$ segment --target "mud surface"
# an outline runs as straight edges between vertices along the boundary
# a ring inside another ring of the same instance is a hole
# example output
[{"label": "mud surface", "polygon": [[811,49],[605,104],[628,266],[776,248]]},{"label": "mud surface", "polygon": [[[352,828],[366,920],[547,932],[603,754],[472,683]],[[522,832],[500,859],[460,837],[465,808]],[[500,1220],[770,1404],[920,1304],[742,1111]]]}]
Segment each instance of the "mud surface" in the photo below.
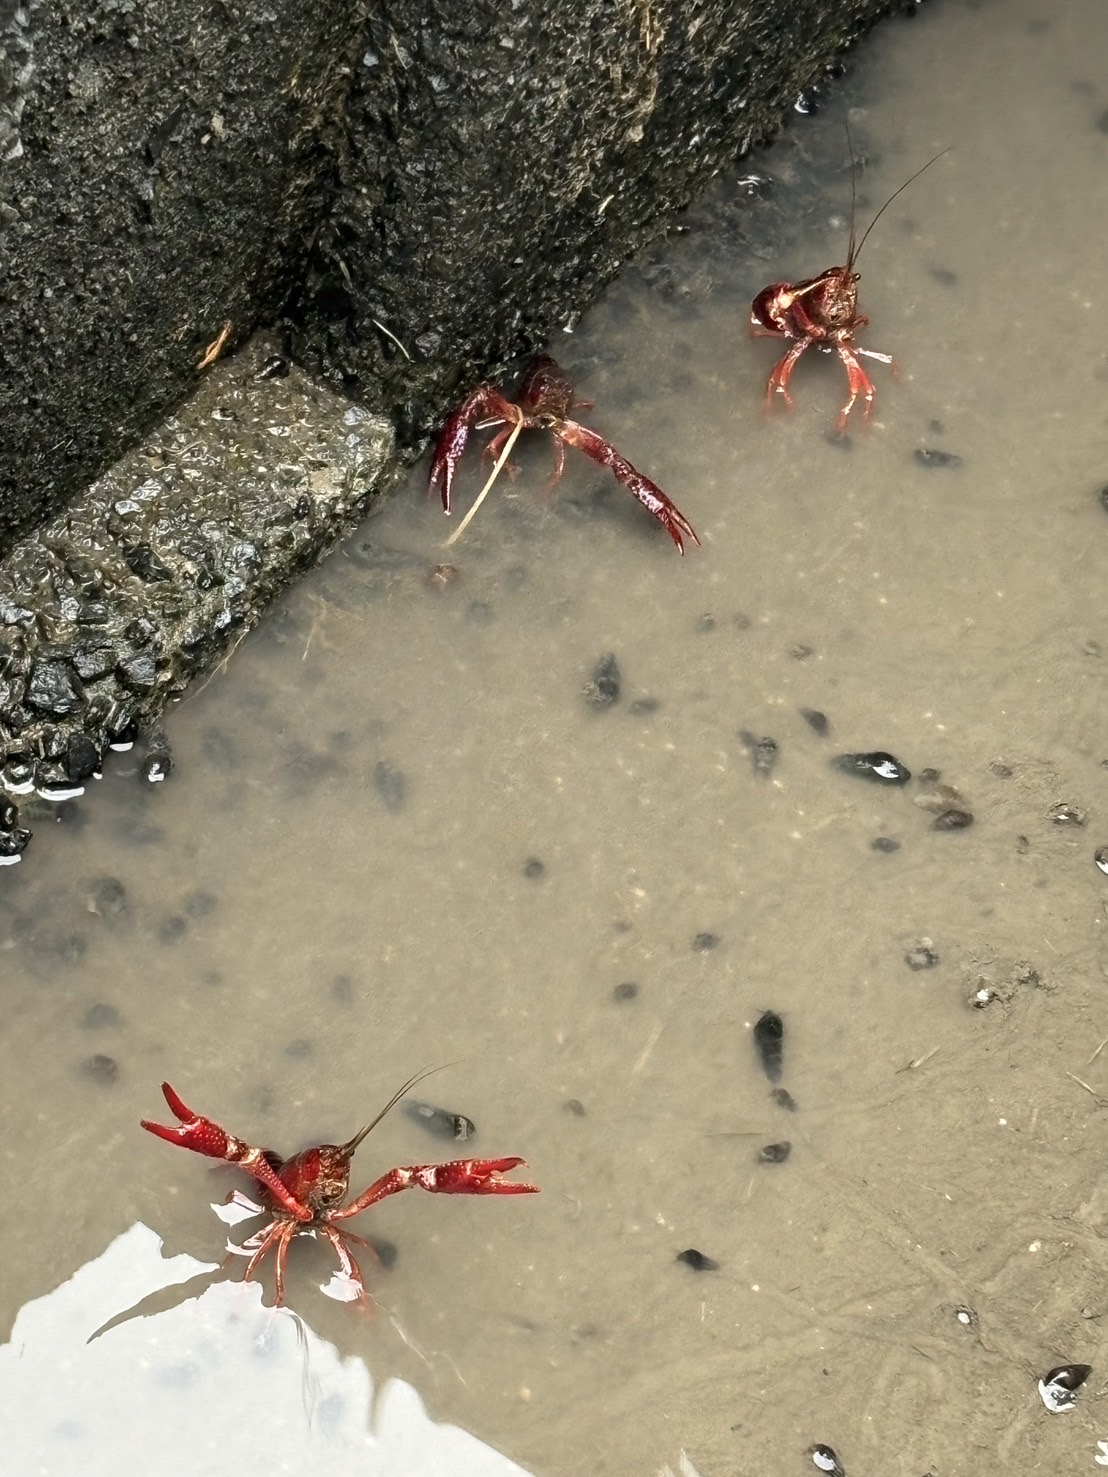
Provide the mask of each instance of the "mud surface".
[{"label": "mud surface", "polygon": [[[291,1306],[344,1354],[416,1385],[436,1419],[455,1421],[538,1474],[655,1474],[685,1449],[700,1474],[813,1472],[808,1447],[828,1443],[851,1477],[1086,1472],[1108,1434],[1102,1119],[1108,1097],[1106,879],[1093,854],[1108,843],[1101,491],[1107,481],[1102,328],[1106,92],[1093,62],[1108,42],[1101,5],[934,6],[872,41],[832,107],[690,212],[687,232],[625,274],[576,332],[552,346],[595,409],[579,413],[676,499],[704,542],[684,557],[611,475],[571,452],[560,488],[546,496],[552,447],[534,434],[458,544],[419,475],[237,649],[232,673],[180,706],[169,729],[178,765],[169,783],[143,787],[124,757],[3,877],[6,1053],[3,1317],[65,1279],[137,1219],[209,1265],[222,1256],[227,1175],[137,1129],[161,1111],[160,1080],[239,1134],[285,1151],[353,1134],[420,1066],[453,1062],[417,1096],[476,1128],[462,1146],[395,1111],[357,1152],[358,1190],[388,1166],[469,1155],[525,1155],[541,1196],[474,1199],[402,1195],[354,1224],[397,1248],[392,1270],[373,1270],[374,1320],[322,1298],[331,1249],[300,1241],[289,1259]],[[869,360],[878,393],[871,427],[827,439],[846,390],[840,364],[811,352],[795,371],[795,412],[764,419],[761,395],[781,345],[745,336],[751,297],[769,282],[805,278],[845,258],[850,171],[811,167],[836,153],[845,109],[865,168],[858,185],[862,223],[931,154],[952,147],[883,217],[859,261],[866,346],[895,355],[900,378]],[[755,259],[734,249],[733,212],[751,189],[768,215],[806,223]],[[1049,1414],[1035,1390],[1039,1375],[1074,1361],[1094,1368],[1071,1413]],[[912,773],[901,785],[843,771],[837,757],[884,753]],[[780,1077],[753,1035],[768,1011],[780,1017]],[[584,692],[610,652],[619,693],[600,708]],[[464,469],[459,511],[480,484],[476,453]],[[956,808],[974,823],[936,828]]]}]

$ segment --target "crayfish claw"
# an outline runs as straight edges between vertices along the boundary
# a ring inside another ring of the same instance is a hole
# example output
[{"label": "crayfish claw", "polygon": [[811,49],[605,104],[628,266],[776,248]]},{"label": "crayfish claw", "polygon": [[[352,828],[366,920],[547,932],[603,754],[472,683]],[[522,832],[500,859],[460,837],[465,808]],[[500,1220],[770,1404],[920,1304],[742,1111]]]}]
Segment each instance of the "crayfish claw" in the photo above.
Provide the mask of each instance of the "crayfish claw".
[{"label": "crayfish claw", "polygon": [[492,419],[499,421],[510,417],[514,407],[509,407],[498,390],[490,384],[482,384],[472,391],[446,419],[436,445],[429,472],[429,486],[431,490],[440,489],[443,509],[448,515],[452,508],[453,483],[457,469],[466,449],[470,432],[478,422]]},{"label": "crayfish claw", "polygon": [[168,1082],[162,1082],[161,1089],[166,1101],[171,1110],[181,1123],[185,1123],[198,1117],[184,1102]]},{"label": "crayfish claw", "polygon": [[539,1187],[523,1182],[504,1181],[501,1175],[527,1162],[517,1156],[494,1160],[478,1159],[459,1160],[427,1167],[430,1172],[425,1187],[437,1193],[460,1194],[510,1194],[539,1193]]}]

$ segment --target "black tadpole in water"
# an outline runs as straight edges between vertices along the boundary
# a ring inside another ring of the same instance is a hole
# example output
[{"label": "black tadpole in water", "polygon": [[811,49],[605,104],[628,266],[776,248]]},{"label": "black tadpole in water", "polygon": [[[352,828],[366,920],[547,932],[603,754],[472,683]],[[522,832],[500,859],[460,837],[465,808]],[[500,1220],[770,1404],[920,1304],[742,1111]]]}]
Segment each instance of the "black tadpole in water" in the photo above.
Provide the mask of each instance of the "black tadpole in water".
[{"label": "black tadpole in water", "polygon": [[911,778],[911,772],[892,755],[884,751],[841,754],[833,761],[836,767],[844,772],[879,783],[894,785],[905,785]]},{"label": "black tadpole in water", "polygon": [[476,1129],[474,1123],[469,1118],[418,1100],[408,1099],[404,1105],[405,1111],[437,1137],[460,1141],[474,1136]]},{"label": "black tadpole in water", "polygon": [[614,653],[609,652],[600,657],[584,690],[586,700],[594,707],[600,709],[612,706],[619,698],[621,690],[621,675],[618,663]]},{"label": "black tadpole in water", "polygon": [[772,1083],[778,1081],[782,1075],[783,1065],[783,1050],[784,1024],[780,1015],[771,1010],[766,1010],[753,1027],[753,1038],[763,1069]]},{"label": "black tadpole in water", "polygon": [[750,730],[740,730],[738,737],[750,754],[755,775],[767,779],[775,767],[779,756],[778,744],[773,738],[768,736],[758,739]]},{"label": "black tadpole in water", "polygon": [[684,1263],[695,1271],[705,1271],[718,1270],[719,1262],[694,1248],[689,1248],[677,1254],[676,1261]]}]

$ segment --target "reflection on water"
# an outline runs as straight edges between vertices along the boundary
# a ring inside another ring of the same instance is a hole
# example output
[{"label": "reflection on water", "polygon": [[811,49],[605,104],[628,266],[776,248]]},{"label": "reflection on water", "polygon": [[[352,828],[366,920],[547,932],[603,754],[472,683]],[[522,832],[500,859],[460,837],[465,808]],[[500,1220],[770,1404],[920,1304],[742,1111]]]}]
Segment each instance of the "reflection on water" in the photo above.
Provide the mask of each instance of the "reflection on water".
[{"label": "reflection on water", "polygon": [[20,1309],[8,1344],[0,1348],[0,1404],[4,1409],[4,1471],[46,1477],[119,1477],[119,1473],[157,1473],[159,1477],[206,1477],[240,1471],[303,1473],[335,1461],[335,1470],[394,1477],[525,1477],[523,1469],[460,1429],[431,1421],[417,1392],[402,1380],[388,1380],[375,1400],[369,1372],[357,1357],[343,1357],[296,1315],[263,1308],[258,1286],[221,1282],[154,1315],[114,1320],[121,1310],[216,1269],[184,1254],[163,1260],[160,1239],[145,1225],[135,1224],[62,1286]]},{"label": "reflection on water", "polygon": [[[934,3],[865,43],[835,104],[740,170],[773,177],[768,188],[729,175],[552,350],[595,406],[583,418],[676,500],[703,540],[684,555],[610,473],[575,454],[549,496],[550,441],[531,431],[461,541],[426,491],[426,468],[236,650],[229,667],[167,718],[177,766],[166,784],[143,786],[124,755],[84,797],[36,815],[33,849],[3,876],[4,1150],[20,1181],[0,1202],[3,1322],[139,1220],[206,1265],[224,1252],[209,1206],[234,1179],[141,1133],[164,1079],[239,1136],[284,1152],[347,1140],[413,1072],[444,1063],[427,1116],[391,1113],[358,1151],[354,1194],[390,1168],[458,1154],[434,1129],[464,1123],[467,1155],[525,1157],[542,1194],[514,1199],[396,1195],[352,1223],[398,1248],[393,1267],[366,1269],[377,1317],[322,1297],[331,1250],[299,1237],[289,1257],[289,1304],[327,1344],[307,1369],[333,1368],[365,1441],[363,1382],[406,1381],[431,1411],[546,1477],[637,1477],[689,1460],[707,1477],[811,1471],[810,1448],[833,1448],[847,1473],[898,1477],[1092,1469],[1100,1425],[1105,1268],[1101,1103],[1108,1098],[1106,879],[1093,858],[1108,841],[1103,488],[1108,447],[1103,329],[1108,16],[1101,0]],[[882,218],[861,259],[865,343],[896,356],[901,377],[880,371],[872,426],[829,441],[844,383],[834,355],[806,354],[791,382],[795,411],[765,419],[762,395],[781,345],[745,336],[754,294],[845,260],[851,184],[842,113],[862,154],[861,222],[928,156],[953,146]],[[188,1304],[189,1325],[115,1373],[122,1390],[152,1361],[224,1377],[145,1440],[195,1439],[196,1414],[232,1427],[270,1346],[293,1341],[241,1288],[221,1284]],[[45,1432],[58,1417],[57,1370],[37,1364],[21,1388],[20,1419]],[[1061,1363],[1094,1365],[1072,1412],[1047,1413],[1036,1380]],[[283,1376],[283,1417],[307,1430],[302,1355]],[[90,1347],[94,1359],[160,1325],[158,1318],[115,1325]],[[241,1342],[208,1355],[207,1308],[222,1308]],[[116,1458],[146,1406],[120,1398],[110,1443]],[[82,1316],[80,1338],[143,1294],[128,1292]],[[459,518],[482,481],[476,452],[459,473]],[[319,1469],[325,1422],[317,1410],[307,1465]]]}]

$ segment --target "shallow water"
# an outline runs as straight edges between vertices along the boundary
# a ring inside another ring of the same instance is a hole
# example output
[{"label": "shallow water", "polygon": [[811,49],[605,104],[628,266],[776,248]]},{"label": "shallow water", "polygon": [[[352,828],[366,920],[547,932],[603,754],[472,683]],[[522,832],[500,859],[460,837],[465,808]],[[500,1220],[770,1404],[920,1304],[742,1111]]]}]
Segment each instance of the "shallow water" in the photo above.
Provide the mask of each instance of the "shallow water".
[{"label": "shallow water", "polygon": [[[1102,576],[1108,368],[1103,337],[1108,16],[1097,0],[931,6],[873,36],[826,110],[729,174],[663,247],[639,261],[553,350],[596,407],[584,417],[670,492],[703,539],[684,559],[612,478],[571,452],[560,489],[543,497],[552,450],[536,435],[458,544],[424,488],[426,467],[168,719],[177,768],[168,784],[144,787],[121,755],[89,797],[37,819],[27,860],[1,874],[7,968],[3,1325],[142,1220],[176,1253],[218,1262],[225,1232],[208,1207],[234,1180],[138,1131],[139,1117],[163,1118],[161,1079],[237,1133],[286,1150],[351,1135],[420,1066],[452,1062],[418,1094],[477,1123],[477,1138],[453,1146],[395,1110],[357,1154],[354,1189],[389,1166],[468,1154],[526,1156],[539,1197],[389,1200],[357,1225],[398,1245],[396,1267],[372,1273],[376,1318],[321,1297],[330,1254],[302,1239],[290,1255],[290,1303],[339,1354],[415,1385],[436,1420],[457,1423],[539,1475],[653,1473],[686,1449],[701,1473],[805,1471],[812,1442],[831,1443],[851,1475],[1086,1470],[1108,1428],[1103,1402],[1104,1212],[1096,1129],[1108,1092],[1105,879],[1091,857],[1108,839]],[[838,363],[811,352],[796,369],[794,413],[763,417],[761,393],[780,346],[746,338],[749,299],[770,281],[807,278],[845,255],[850,193],[843,114],[868,165],[859,184],[861,223],[929,156],[951,147],[884,215],[860,261],[866,345],[895,355],[900,379],[872,362],[877,402],[869,431],[828,439],[846,385]],[[766,1008],[785,1019],[784,1076],[796,1113],[773,1102],[749,1030]],[[832,768],[836,753],[888,749],[918,775],[907,787],[879,787]],[[1074,1411],[1058,1421],[1038,1401],[1035,1378],[1071,1360],[1095,1367]],[[976,824],[944,833],[915,801],[926,766],[963,795]],[[582,690],[607,651],[623,673],[620,701],[598,712]],[[738,732],[776,739],[780,762],[762,778]],[[721,1264],[699,1273],[675,1259],[690,1246]],[[759,1147],[790,1140],[785,1164],[756,1163]],[[954,453],[958,466],[920,465],[919,449]],[[1084,826],[1051,820],[1059,802],[1087,813]],[[475,454],[463,475],[462,506],[480,483]],[[799,709],[825,712],[831,734],[816,734]],[[939,963],[908,968],[923,938]],[[747,173],[775,180],[751,200]]]}]

